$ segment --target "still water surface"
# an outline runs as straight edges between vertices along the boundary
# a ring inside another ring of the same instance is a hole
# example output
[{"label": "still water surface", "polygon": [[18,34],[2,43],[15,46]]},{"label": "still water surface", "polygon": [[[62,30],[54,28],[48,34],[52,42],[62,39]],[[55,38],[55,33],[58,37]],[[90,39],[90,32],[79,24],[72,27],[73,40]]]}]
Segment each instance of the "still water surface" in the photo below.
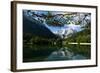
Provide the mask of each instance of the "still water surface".
[{"label": "still water surface", "polygon": [[91,46],[89,45],[70,45],[66,46],[59,47],[55,46],[34,46],[33,48],[33,46],[29,48],[30,47],[24,47],[23,52],[23,62],[32,62],[47,61],[56,61],[71,60],[81,60],[90,59],[91,57],[91,48],[90,50]]}]

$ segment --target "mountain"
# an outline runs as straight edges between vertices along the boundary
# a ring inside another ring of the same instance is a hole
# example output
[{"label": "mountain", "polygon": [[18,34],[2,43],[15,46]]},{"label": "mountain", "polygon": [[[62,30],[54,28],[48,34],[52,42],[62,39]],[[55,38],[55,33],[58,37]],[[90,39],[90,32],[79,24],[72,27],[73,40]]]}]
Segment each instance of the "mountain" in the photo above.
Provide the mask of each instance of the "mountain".
[{"label": "mountain", "polygon": [[47,28],[41,23],[32,18],[31,16],[27,15],[27,13],[23,12],[23,32],[26,33],[31,33],[33,35],[47,38],[57,38],[57,36],[55,35]]},{"label": "mountain", "polygon": [[76,32],[76,31],[70,28],[66,30],[64,34],[64,37],[67,38],[73,36]]}]

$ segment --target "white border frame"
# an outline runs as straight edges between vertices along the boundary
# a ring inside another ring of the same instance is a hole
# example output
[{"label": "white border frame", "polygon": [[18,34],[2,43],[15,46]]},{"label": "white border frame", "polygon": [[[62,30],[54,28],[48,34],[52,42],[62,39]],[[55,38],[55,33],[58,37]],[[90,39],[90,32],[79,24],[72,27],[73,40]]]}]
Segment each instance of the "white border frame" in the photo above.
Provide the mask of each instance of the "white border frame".
[{"label": "white border frame", "polygon": [[[16,64],[17,62],[16,66],[17,64],[17,69],[30,69],[34,68],[32,69],[46,68],[50,68],[54,67],[52,68],[56,67],[54,68],[59,67],[68,67],[72,66],[70,67],[81,66],[96,65],[96,43],[95,45],[96,41],[96,8],[81,7],[61,6],[57,6],[41,5],[37,5],[31,4],[33,5],[29,4],[31,5],[27,4],[17,4],[17,16],[16,14],[17,18],[17,25],[16,23],[17,27],[17,49],[16,47],[17,54],[16,52],[17,59]],[[38,10],[42,10],[61,11],[76,12],[84,12],[91,13],[91,33],[92,31],[91,36],[92,34],[91,39],[91,59],[89,60],[82,60],[66,61],[57,61],[53,62],[55,61],[51,62],[37,62],[27,63],[23,63],[22,59],[23,59],[22,53],[23,51],[22,46],[23,48],[22,39],[23,39],[22,36],[23,35],[22,28],[23,27],[22,24],[23,24],[22,19],[22,11],[23,9]]]}]

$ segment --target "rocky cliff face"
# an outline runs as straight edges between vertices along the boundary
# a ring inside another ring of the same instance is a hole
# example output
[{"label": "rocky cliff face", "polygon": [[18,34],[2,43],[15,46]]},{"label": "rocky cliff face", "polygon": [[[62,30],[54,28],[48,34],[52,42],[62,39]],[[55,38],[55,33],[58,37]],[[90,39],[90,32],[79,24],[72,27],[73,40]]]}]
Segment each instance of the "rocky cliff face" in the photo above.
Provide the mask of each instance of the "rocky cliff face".
[{"label": "rocky cliff face", "polygon": [[33,35],[39,36],[47,38],[56,38],[58,36],[55,35],[47,28],[41,23],[38,21],[34,19],[29,15],[25,12],[23,14],[23,32],[26,33],[31,33]]}]

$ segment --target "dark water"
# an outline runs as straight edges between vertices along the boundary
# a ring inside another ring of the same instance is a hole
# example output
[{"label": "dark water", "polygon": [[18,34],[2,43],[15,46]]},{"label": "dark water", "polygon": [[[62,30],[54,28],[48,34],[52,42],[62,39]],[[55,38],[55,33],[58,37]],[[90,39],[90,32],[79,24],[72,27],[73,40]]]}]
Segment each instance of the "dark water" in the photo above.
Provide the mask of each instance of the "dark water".
[{"label": "dark water", "polygon": [[69,45],[60,47],[54,46],[38,46],[24,47],[23,50],[23,62],[32,62],[47,61],[56,61],[71,60],[81,60],[90,59],[91,57],[91,48],[90,50],[91,46],[89,45]]}]

